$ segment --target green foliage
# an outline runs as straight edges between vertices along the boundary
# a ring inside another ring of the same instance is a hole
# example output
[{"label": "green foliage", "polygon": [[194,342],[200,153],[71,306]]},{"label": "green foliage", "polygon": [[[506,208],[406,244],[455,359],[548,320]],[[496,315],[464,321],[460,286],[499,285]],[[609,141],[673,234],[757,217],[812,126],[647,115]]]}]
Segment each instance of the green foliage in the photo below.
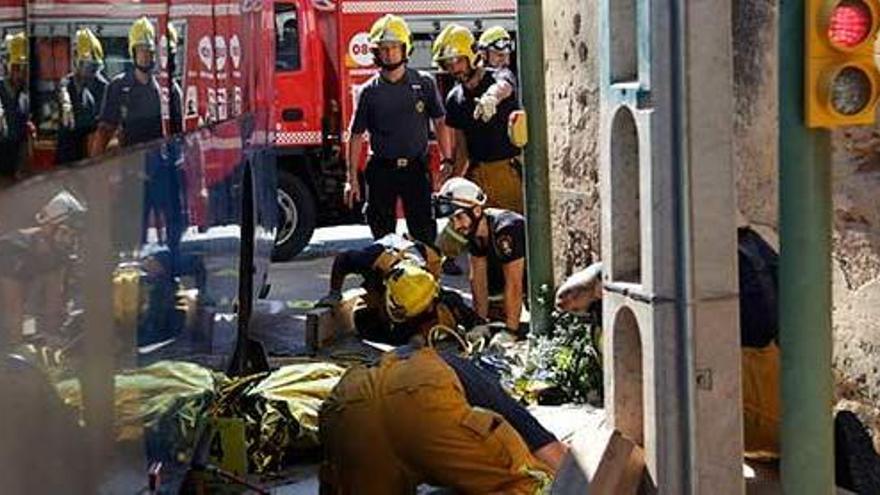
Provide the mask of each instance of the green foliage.
[{"label": "green foliage", "polygon": [[601,342],[594,342],[594,338],[600,339],[601,331],[597,326],[595,330],[591,318],[567,313],[553,312],[553,332],[548,335],[539,335],[533,336],[524,378],[533,383],[545,383],[550,386],[537,393],[538,402],[555,404],[564,403],[587,403],[601,407],[603,399],[603,388]]}]

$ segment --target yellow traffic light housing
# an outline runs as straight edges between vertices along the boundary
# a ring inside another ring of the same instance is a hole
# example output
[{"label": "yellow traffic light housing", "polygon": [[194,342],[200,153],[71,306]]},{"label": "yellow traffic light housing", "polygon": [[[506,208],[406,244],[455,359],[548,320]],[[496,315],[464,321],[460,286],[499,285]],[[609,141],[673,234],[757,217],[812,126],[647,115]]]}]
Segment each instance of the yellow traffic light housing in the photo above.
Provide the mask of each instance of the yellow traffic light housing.
[{"label": "yellow traffic light housing", "polygon": [[873,46],[880,23],[880,3],[876,0],[808,0],[807,10],[806,45],[807,54],[805,80],[806,118],[808,127],[832,127],[873,123],[880,92],[880,73],[874,62]]}]

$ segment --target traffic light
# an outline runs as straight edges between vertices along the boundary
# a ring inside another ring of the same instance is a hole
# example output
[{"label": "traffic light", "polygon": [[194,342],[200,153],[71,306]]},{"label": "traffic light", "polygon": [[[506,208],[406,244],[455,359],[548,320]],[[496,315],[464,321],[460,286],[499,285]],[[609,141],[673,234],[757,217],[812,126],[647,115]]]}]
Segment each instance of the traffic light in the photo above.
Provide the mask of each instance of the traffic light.
[{"label": "traffic light", "polygon": [[808,127],[818,127],[831,128],[840,126],[873,123],[880,90],[880,73],[873,60],[873,47],[879,25],[880,5],[877,0],[808,0],[807,10],[806,47],[807,56],[805,78],[806,119]]}]

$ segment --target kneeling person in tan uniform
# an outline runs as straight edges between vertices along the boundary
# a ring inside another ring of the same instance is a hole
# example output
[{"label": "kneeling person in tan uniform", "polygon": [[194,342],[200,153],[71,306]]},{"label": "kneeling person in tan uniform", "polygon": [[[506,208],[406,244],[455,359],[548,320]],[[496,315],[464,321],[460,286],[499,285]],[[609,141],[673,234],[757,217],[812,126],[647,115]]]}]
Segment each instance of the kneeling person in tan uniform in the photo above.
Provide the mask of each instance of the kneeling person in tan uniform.
[{"label": "kneeling person in tan uniform", "polygon": [[320,432],[326,455],[321,474],[322,494],[411,494],[421,482],[449,487],[466,494],[539,494],[548,487],[566,449],[521,406],[504,392],[498,383],[467,359],[418,344],[438,323],[433,301],[415,306],[396,298],[404,291],[419,291],[431,285],[436,296],[440,289],[431,275],[420,268],[404,263],[391,278],[387,297],[389,313],[401,323],[395,330],[413,335],[412,343],[387,353],[374,365],[353,367],[344,375],[322,407],[320,418]]}]

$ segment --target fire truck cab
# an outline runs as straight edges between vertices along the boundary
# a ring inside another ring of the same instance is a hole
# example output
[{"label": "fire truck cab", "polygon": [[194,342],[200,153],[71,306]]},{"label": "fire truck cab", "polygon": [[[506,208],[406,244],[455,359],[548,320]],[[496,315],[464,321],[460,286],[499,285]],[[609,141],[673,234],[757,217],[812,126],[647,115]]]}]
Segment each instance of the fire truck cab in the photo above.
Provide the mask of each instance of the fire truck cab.
[{"label": "fire truck cab", "polygon": [[[346,208],[343,195],[346,174],[345,153],[349,121],[354,110],[356,89],[377,72],[368,44],[368,31],[375,20],[387,13],[399,14],[407,21],[413,33],[414,47],[408,66],[437,74],[431,63],[431,43],[446,23],[455,22],[468,26],[477,35],[490,26],[501,25],[513,34],[516,29],[516,2],[512,0],[412,0],[396,2],[380,2],[369,0],[276,0],[275,5],[275,85],[274,126],[279,178],[279,208],[282,222],[276,237],[275,260],[286,260],[296,255],[307,245],[316,227],[348,223],[363,223],[361,207]],[[451,87],[450,80],[437,73],[438,84],[443,94]],[[431,154],[434,169],[438,166],[438,155],[435,149]],[[393,3],[394,12],[386,10]]]}]

